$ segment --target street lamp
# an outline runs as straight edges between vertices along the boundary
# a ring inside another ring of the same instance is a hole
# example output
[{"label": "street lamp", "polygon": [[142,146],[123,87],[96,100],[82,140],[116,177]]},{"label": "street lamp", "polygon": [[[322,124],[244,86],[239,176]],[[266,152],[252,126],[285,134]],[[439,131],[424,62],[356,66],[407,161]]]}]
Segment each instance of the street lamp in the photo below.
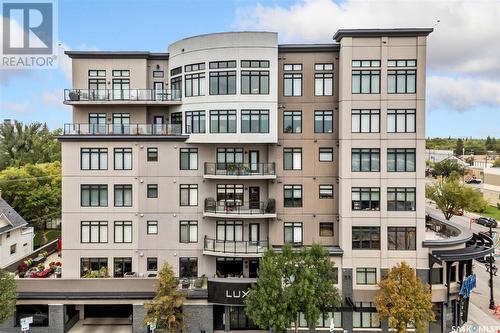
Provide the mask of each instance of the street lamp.
[{"label": "street lamp", "polygon": [[[489,309],[494,310],[495,310],[494,293],[493,281],[493,277],[496,276],[497,271],[497,267],[493,264],[494,256],[492,251],[490,255],[488,262],[486,266],[487,270],[490,274],[489,287],[490,285],[490,296]],[[489,227],[489,235],[493,242],[493,235],[492,226],[493,224],[490,220]],[[494,244],[492,244],[493,249],[494,248]]]}]

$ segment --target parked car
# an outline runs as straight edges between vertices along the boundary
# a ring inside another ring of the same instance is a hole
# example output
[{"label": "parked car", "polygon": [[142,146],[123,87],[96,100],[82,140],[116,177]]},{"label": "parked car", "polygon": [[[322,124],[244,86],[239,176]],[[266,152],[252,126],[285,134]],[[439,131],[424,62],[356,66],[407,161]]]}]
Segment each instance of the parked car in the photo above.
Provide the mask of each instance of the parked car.
[{"label": "parked car", "polygon": [[486,227],[490,227],[490,224],[492,228],[496,228],[498,224],[496,220],[494,218],[482,217],[478,217],[480,218],[476,219],[476,223],[480,224]]},{"label": "parked car", "polygon": [[474,177],[472,178],[471,178],[467,180],[464,181],[468,184],[481,184],[481,179],[478,179]]},{"label": "parked car", "polygon": [[458,216],[463,216],[464,214],[464,213],[463,209],[459,209],[456,214]]}]

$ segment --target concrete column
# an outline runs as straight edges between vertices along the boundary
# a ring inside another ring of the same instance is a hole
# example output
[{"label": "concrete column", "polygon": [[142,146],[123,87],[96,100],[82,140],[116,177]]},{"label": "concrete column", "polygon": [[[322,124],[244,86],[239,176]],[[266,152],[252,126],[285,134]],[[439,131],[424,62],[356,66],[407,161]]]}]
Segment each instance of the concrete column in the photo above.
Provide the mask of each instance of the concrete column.
[{"label": "concrete column", "polygon": [[[347,297],[352,299],[353,295],[353,283],[352,268],[342,268],[342,294],[343,300],[342,305],[346,307],[349,306],[346,302]],[[342,321],[343,329],[351,333],[353,326],[353,311],[348,311],[346,312],[342,312]]]},{"label": "concrete column", "polygon": [[145,326],[143,322],[147,312],[144,306],[144,304],[133,304],[133,313],[132,332],[135,333],[148,333],[148,329],[146,325]]},{"label": "concrete column", "polygon": [[224,329],[225,332],[229,332],[230,330],[230,308],[229,306],[225,306],[224,312],[225,316]]},{"label": "concrete column", "polygon": [[[185,305],[184,307],[186,332],[195,333],[213,333],[213,305],[205,304],[193,304],[191,305]],[[226,317],[226,321],[228,321],[228,317]]]}]

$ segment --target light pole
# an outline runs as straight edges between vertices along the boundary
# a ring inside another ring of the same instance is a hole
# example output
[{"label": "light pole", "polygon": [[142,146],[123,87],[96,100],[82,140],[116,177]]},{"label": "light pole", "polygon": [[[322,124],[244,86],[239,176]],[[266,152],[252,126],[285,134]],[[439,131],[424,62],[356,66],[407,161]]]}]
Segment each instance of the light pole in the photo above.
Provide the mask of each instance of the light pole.
[{"label": "light pole", "polygon": [[[489,307],[491,310],[495,310],[494,293],[493,279],[494,275],[496,275],[497,268],[493,263],[494,258],[493,253],[494,252],[491,252],[489,258],[488,267],[487,265],[490,275],[489,285],[490,287],[490,298]],[[492,224],[490,220],[489,229],[489,234],[492,241],[493,243],[493,237]],[[494,247],[494,245],[492,242],[492,247]]]}]

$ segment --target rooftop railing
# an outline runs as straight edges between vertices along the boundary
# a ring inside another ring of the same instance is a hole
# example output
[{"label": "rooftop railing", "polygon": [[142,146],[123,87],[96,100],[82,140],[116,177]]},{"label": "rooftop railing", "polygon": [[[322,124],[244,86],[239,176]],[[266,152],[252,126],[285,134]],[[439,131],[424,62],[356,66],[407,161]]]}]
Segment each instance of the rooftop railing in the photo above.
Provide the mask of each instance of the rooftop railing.
[{"label": "rooftop railing", "polygon": [[166,101],[181,101],[181,96],[180,91],[175,90],[153,89],[65,89],[64,94],[64,100],[69,102],[92,101],[155,101],[159,102]]},{"label": "rooftop railing", "polygon": [[92,135],[101,136],[110,135],[128,136],[141,135],[153,136],[176,135],[182,135],[182,126],[179,124],[97,124],[73,123],[73,124],[64,124],[64,135]]}]

